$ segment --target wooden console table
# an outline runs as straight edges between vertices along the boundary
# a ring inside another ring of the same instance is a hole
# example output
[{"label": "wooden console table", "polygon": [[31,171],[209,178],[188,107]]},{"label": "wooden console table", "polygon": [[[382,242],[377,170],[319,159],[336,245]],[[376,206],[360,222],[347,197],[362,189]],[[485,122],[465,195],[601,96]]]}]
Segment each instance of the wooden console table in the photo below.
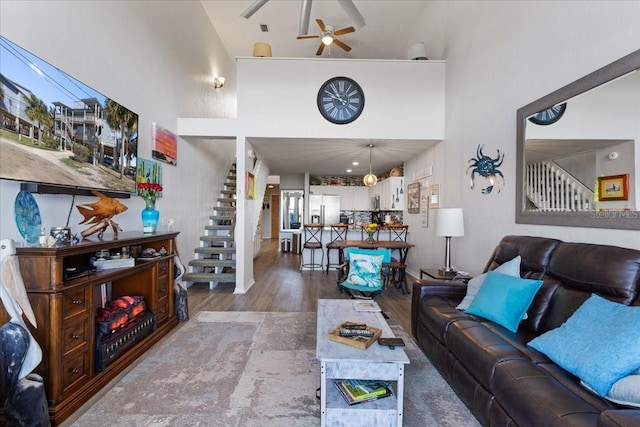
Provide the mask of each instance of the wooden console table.
[{"label": "wooden console table", "polygon": [[[120,233],[118,239],[87,239],[78,244],[53,248],[27,247],[16,248],[22,277],[37,321],[38,328],[30,328],[31,333],[42,348],[44,358],[34,372],[43,377],[51,422],[54,427],[70,415],[178,324],[174,311],[173,285],[174,273],[175,238],[178,233],[155,234],[129,233]],[[100,372],[96,367],[96,331],[95,318],[97,308],[101,306],[101,288],[104,283],[111,283],[111,300],[126,295],[143,295],[147,310],[156,314],[156,329],[137,342],[111,362]],[[119,253],[124,246],[132,252],[138,252],[150,247],[159,251],[163,246],[168,254],[149,260],[136,260],[134,266],[81,274],[76,277],[65,280],[65,274],[77,267],[84,268],[90,265],[90,258],[102,249]],[[6,323],[10,318],[0,303],[0,324]],[[4,423],[4,411],[0,406],[0,424]],[[5,398],[0,391],[0,398],[3,403]]]}]

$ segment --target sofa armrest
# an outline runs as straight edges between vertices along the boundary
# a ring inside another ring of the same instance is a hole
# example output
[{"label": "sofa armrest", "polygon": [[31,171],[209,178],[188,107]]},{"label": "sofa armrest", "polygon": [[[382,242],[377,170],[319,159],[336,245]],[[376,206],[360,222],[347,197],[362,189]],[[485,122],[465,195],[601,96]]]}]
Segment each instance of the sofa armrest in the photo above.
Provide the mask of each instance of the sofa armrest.
[{"label": "sofa armrest", "polygon": [[438,296],[449,299],[458,300],[462,300],[466,294],[467,284],[461,281],[455,280],[421,279],[419,279],[413,282],[413,287],[411,309],[411,318],[412,332],[415,337],[415,325],[417,324],[418,312],[420,305],[420,301],[427,296]]},{"label": "sofa armrest", "polygon": [[461,281],[455,280],[425,279],[418,279],[414,281],[413,290],[414,299],[420,299],[427,295],[435,295],[447,298],[462,299],[466,294],[467,284]]},{"label": "sofa armrest", "polygon": [[617,410],[607,410],[601,413],[598,419],[597,426],[600,427],[623,427],[636,426],[640,425],[640,409],[623,409]]}]

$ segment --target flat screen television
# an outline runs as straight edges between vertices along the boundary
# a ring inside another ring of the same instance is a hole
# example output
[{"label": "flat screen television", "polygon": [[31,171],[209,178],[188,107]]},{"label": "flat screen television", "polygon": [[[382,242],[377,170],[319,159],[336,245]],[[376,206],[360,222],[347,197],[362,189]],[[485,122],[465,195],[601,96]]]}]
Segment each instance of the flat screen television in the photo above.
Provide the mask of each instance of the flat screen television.
[{"label": "flat screen television", "polygon": [[89,194],[91,190],[97,190],[112,197],[129,197],[135,190],[135,185],[138,133],[138,115],[120,104],[75,79],[56,67],[42,60],[4,37],[0,36],[0,179],[22,181],[22,190],[40,193]]}]

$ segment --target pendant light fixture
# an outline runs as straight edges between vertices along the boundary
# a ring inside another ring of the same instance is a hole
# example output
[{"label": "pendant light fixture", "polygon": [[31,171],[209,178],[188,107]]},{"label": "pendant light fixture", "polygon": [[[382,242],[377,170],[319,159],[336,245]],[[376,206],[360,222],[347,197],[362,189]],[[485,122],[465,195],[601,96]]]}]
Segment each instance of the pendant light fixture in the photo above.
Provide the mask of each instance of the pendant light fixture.
[{"label": "pendant light fixture", "polygon": [[364,185],[369,187],[374,186],[375,186],[378,180],[376,176],[372,172],[372,149],[374,146],[373,144],[369,144],[368,146],[370,150],[370,170],[368,174],[364,176],[363,181]]}]

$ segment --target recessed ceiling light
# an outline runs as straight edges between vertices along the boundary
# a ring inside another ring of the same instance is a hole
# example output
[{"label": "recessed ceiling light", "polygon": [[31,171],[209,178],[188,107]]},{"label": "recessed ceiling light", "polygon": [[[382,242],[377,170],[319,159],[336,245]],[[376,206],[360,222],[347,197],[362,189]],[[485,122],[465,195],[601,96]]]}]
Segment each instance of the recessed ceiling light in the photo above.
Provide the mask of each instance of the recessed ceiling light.
[{"label": "recessed ceiling light", "polygon": [[353,160],[352,165],[355,166],[359,165],[359,162],[358,161],[354,161]]},{"label": "recessed ceiling light", "polygon": [[348,173],[351,173],[352,171],[352,169],[346,169],[347,174]]}]

